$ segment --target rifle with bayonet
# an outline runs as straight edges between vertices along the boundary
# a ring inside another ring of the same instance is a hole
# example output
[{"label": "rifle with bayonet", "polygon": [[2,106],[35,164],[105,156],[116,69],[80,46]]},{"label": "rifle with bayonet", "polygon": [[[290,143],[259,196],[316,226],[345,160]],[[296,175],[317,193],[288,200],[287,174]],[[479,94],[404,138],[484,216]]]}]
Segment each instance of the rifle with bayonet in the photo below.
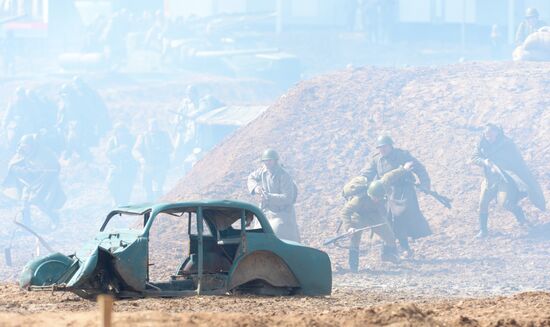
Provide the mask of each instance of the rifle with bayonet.
[{"label": "rifle with bayonet", "polygon": [[451,205],[452,199],[442,195],[435,191],[427,189],[421,186],[422,185],[415,184],[415,186],[419,191],[423,193],[431,196],[448,209],[451,209],[452,207]]},{"label": "rifle with bayonet", "polygon": [[359,232],[360,232],[377,227],[379,227],[384,225],[387,223],[382,223],[380,224],[372,225],[360,228],[355,229],[336,236],[331,238],[326,239],[323,243],[324,246],[332,244],[340,240],[351,236]]}]

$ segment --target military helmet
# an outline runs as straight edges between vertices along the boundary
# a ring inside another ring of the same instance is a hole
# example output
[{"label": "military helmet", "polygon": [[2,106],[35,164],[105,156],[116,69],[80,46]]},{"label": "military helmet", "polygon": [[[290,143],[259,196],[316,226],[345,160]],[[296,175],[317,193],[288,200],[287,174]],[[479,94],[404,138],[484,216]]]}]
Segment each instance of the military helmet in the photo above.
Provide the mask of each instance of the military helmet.
[{"label": "military helmet", "polygon": [[26,95],[26,90],[22,86],[18,86],[15,91],[16,96],[18,97],[22,97]]},{"label": "military helmet", "polygon": [[279,156],[277,152],[273,149],[267,149],[262,153],[261,160],[261,161],[274,160],[276,161],[279,160]]},{"label": "military helmet", "polygon": [[385,145],[389,145],[392,146],[394,142],[393,142],[392,138],[388,135],[381,135],[377,138],[376,147],[380,147]]},{"label": "military helmet", "polygon": [[342,195],[347,199],[362,193],[366,193],[368,188],[368,179],[362,176],[357,176],[348,181],[343,188]]},{"label": "military helmet", "polygon": [[34,134],[28,134],[24,135],[20,138],[19,143],[20,146],[24,145],[33,146],[36,142],[36,135]]},{"label": "military helmet", "polygon": [[539,13],[537,9],[531,7],[526,9],[525,17],[528,18],[532,18],[539,17]]},{"label": "military helmet", "polygon": [[60,88],[59,93],[61,95],[67,95],[71,93],[71,87],[67,84],[62,84]]},{"label": "military helmet", "polygon": [[377,180],[378,181],[373,181],[369,186],[367,192],[367,193],[370,198],[377,199],[382,199],[385,195],[385,191],[384,186],[382,182]]}]

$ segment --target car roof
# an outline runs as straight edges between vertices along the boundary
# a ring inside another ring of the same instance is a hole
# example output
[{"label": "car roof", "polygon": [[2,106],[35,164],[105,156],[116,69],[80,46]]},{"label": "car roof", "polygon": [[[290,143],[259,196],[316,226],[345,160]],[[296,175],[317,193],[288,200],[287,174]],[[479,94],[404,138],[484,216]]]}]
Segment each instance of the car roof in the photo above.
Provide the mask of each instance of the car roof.
[{"label": "car roof", "polygon": [[208,199],[204,200],[193,200],[181,202],[150,203],[146,203],[123,206],[120,206],[114,210],[120,212],[124,212],[134,214],[142,214],[148,211],[158,212],[183,207],[196,207],[200,206],[205,207],[218,207],[241,208],[257,213],[261,212],[258,207],[253,204],[244,201],[223,199]]},{"label": "car roof", "polygon": [[244,201],[225,199],[207,199],[203,200],[192,200],[183,202],[151,203],[136,204],[125,206],[121,206],[110,212],[110,215],[117,213],[140,215],[151,212],[155,215],[160,212],[186,207],[197,207],[220,208],[229,208],[244,209],[253,213],[264,227],[264,231],[272,233],[273,232],[267,219],[261,210],[255,205]]}]

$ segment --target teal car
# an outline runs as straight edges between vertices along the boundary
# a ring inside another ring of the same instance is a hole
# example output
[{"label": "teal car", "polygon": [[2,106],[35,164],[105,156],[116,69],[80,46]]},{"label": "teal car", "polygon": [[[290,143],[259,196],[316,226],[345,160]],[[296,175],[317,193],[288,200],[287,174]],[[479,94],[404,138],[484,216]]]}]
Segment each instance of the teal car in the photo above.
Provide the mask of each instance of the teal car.
[{"label": "teal car", "polygon": [[[332,286],[331,265],[329,257],[325,252],[294,242],[277,238],[261,210],[252,204],[230,200],[200,201],[121,207],[109,213],[93,241],[85,245],[83,249],[71,255],[56,253],[30,261],[24,268],[19,281],[22,288],[29,290],[52,290],[73,292],[84,298],[93,299],[99,294],[111,294],[118,298],[161,297],[174,297],[198,294],[238,294],[285,295],[300,294],[313,296],[330,294]],[[177,246],[183,253],[175,271],[163,281],[150,280],[150,241],[154,234],[150,232],[156,224],[166,224],[165,216],[177,220],[172,225],[164,226],[164,230],[186,225],[185,236]],[[121,221],[125,224],[129,218],[137,225],[120,227]]]}]

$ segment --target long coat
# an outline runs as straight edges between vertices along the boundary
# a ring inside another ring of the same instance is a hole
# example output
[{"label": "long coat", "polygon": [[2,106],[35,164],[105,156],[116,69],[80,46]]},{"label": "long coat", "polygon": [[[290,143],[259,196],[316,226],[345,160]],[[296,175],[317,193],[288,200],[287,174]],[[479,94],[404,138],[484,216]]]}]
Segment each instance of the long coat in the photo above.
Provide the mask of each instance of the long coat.
[{"label": "long coat", "polygon": [[261,186],[266,193],[266,198],[261,201],[260,207],[266,216],[276,235],[283,239],[299,242],[300,238],[296,218],[294,206],[297,196],[297,187],[289,174],[281,166],[277,166],[272,172],[263,167],[256,170],[249,175],[247,181],[247,186],[250,194],[254,195],[257,186]]},{"label": "long coat", "polygon": [[[493,143],[488,142],[484,137],[481,138],[472,157],[473,163],[483,167],[486,181],[489,185],[496,182],[499,177],[483,164],[484,159],[488,159],[505,173],[515,180],[523,183],[528,192],[530,201],[540,210],[545,211],[546,205],[545,199],[540,185],[531,172],[522,158],[521,154],[512,140],[501,133],[497,138],[497,140]],[[517,185],[520,189],[522,185]]]},{"label": "long coat", "polygon": [[388,205],[393,221],[393,227],[395,235],[399,239],[407,237],[411,237],[415,239],[431,235],[432,233],[428,223],[426,219],[420,210],[414,184],[416,175],[421,185],[429,190],[430,186],[430,178],[424,166],[407,151],[395,148],[386,156],[375,155],[361,174],[370,181],[377,179],[381,179],[385,174],[401,166],[410,161],[414,162],[412,173],[408,172],[395,182],[387,189],[388,195]]}]

